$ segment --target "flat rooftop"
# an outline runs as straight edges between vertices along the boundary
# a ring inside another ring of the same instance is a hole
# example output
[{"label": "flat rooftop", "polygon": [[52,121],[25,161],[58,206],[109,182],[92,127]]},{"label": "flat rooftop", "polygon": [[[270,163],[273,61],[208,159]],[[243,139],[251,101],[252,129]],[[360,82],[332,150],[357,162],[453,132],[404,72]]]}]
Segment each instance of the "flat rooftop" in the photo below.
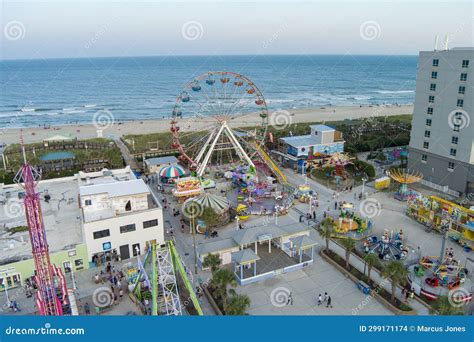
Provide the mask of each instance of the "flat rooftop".
[{"label": "flat rooftop", "polygon": [[[40,181],[36,189],[40,195],[43,216],[50,252],[73,249],[77,245],[82,244],[83,240],[78,202],[78,188],[76,179],[71,177]],[[28,230],[12,233],[7,229],[27,225],[22,199],[18,198],[25,192],[19,185],[4,185],[0,184],[0,265],[32,258],[32,254]],[[45,198],[46,193],[50,196],[50,200],[46,203]]]},{"label": "flat rooftop", "polygon": [[135,180],[116,181],[107,183],[93,184],[86,184],[81,186],[79,190],[80,196],[86,196],[106,193],[111,198],[134,195],[141,194],[146,194],[151,193],[149,189],[142,179],[133,179]]}]

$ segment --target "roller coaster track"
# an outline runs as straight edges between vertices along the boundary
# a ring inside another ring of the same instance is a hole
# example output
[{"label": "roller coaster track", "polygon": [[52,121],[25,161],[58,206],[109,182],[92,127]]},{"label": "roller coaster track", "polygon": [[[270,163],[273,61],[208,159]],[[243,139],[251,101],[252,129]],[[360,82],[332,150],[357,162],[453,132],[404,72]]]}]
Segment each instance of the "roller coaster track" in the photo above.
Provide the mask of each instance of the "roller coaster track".
[{"label": "roller coaster track", "polygon": [[[192,283],[189,278],[177,250],[172,241],[168,241],[166,245],[158,246],[153,244],[150,250],[145,257],[143,264],[139,263],[139,267],[140,273],[136,280],[134,290],[135,295],[140,296],[140,288],[139,283],[142,279],[150,289],[152,296],[152,315],[182,315],[182,307],[179,292],[178,284],[176,275],[179,274],[189,294],[189,298],[193,303],[198,315],[203,315],[202,309],[193,288]],[[151,280],[145,270],[145,266],[151,258]]]},{"label": "roller coaster track", "polygon": [[283,173],[273,161],[269,155],[256,143],[254,142],[253,144],[262,160],[264,160],[274,174],[278,179],[281,184],[286,184],[287,182],[287,178],[285,174],[283,174]]}]

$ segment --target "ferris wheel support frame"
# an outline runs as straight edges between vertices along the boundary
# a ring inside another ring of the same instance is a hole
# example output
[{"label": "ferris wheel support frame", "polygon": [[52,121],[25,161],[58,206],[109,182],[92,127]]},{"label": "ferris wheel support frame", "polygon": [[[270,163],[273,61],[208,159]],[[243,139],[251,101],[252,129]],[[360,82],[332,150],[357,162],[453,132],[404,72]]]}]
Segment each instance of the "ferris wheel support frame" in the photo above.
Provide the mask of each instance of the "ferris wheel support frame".
[{"label": "ferris wheel support frame", "polygon": [[[197,174],[200,178],[202,176],[207,165],[213,153],[218,140],[223,133],[227,135],[230,141],[238,155],[243,159],[245,159],[249,166],[255,167],[255,165],[244,150],[241,145],[236,138],[234,134],[225,121],[224,121],[215,136],[211,133],[210,137],[199,153],[196,162],[198,163]],[[206,154],[202,163],[199,163],[205,152]],[[214,139],[210,147],[208,143],[213,137]]]}]

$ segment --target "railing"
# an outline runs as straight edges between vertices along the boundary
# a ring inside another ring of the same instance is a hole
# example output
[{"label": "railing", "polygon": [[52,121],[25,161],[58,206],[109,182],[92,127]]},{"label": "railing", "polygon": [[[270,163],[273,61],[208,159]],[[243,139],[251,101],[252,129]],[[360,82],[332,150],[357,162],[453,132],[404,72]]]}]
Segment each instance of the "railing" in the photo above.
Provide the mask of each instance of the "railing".
[{"label": "railing", "polygon": [[421,184],[431,188],[442,192],[455,197],[458,198],[460,197],[460,193],[456,191],[449,189],[449,186],[442,186],[426,180],[423,179],[419,181],[420,183]]}]

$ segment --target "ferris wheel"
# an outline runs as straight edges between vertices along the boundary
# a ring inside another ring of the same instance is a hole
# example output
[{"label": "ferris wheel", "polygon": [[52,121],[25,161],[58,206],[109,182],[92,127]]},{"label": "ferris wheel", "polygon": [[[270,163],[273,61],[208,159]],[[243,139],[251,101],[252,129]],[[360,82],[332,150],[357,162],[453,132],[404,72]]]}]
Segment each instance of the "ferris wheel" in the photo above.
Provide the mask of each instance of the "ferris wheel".
[{"label": "ferris wheel", "polygon": [[198,176],[202,176],[206,167],[210,162],[215,165],[221,165],[243,161],[250,166],[254,166],[252,160],[258,149],[264,142],[268,124],[268,111],[266,102],[263,95],[256,85],[248,78],[236,73],[224,71],[216,71],[202,74],[186,84],[177,98],[172,114],[171,126],[172,140],[172,148],[178,149],[180,153],[180,160],[188,163],[191,170],[196,172]]}]

